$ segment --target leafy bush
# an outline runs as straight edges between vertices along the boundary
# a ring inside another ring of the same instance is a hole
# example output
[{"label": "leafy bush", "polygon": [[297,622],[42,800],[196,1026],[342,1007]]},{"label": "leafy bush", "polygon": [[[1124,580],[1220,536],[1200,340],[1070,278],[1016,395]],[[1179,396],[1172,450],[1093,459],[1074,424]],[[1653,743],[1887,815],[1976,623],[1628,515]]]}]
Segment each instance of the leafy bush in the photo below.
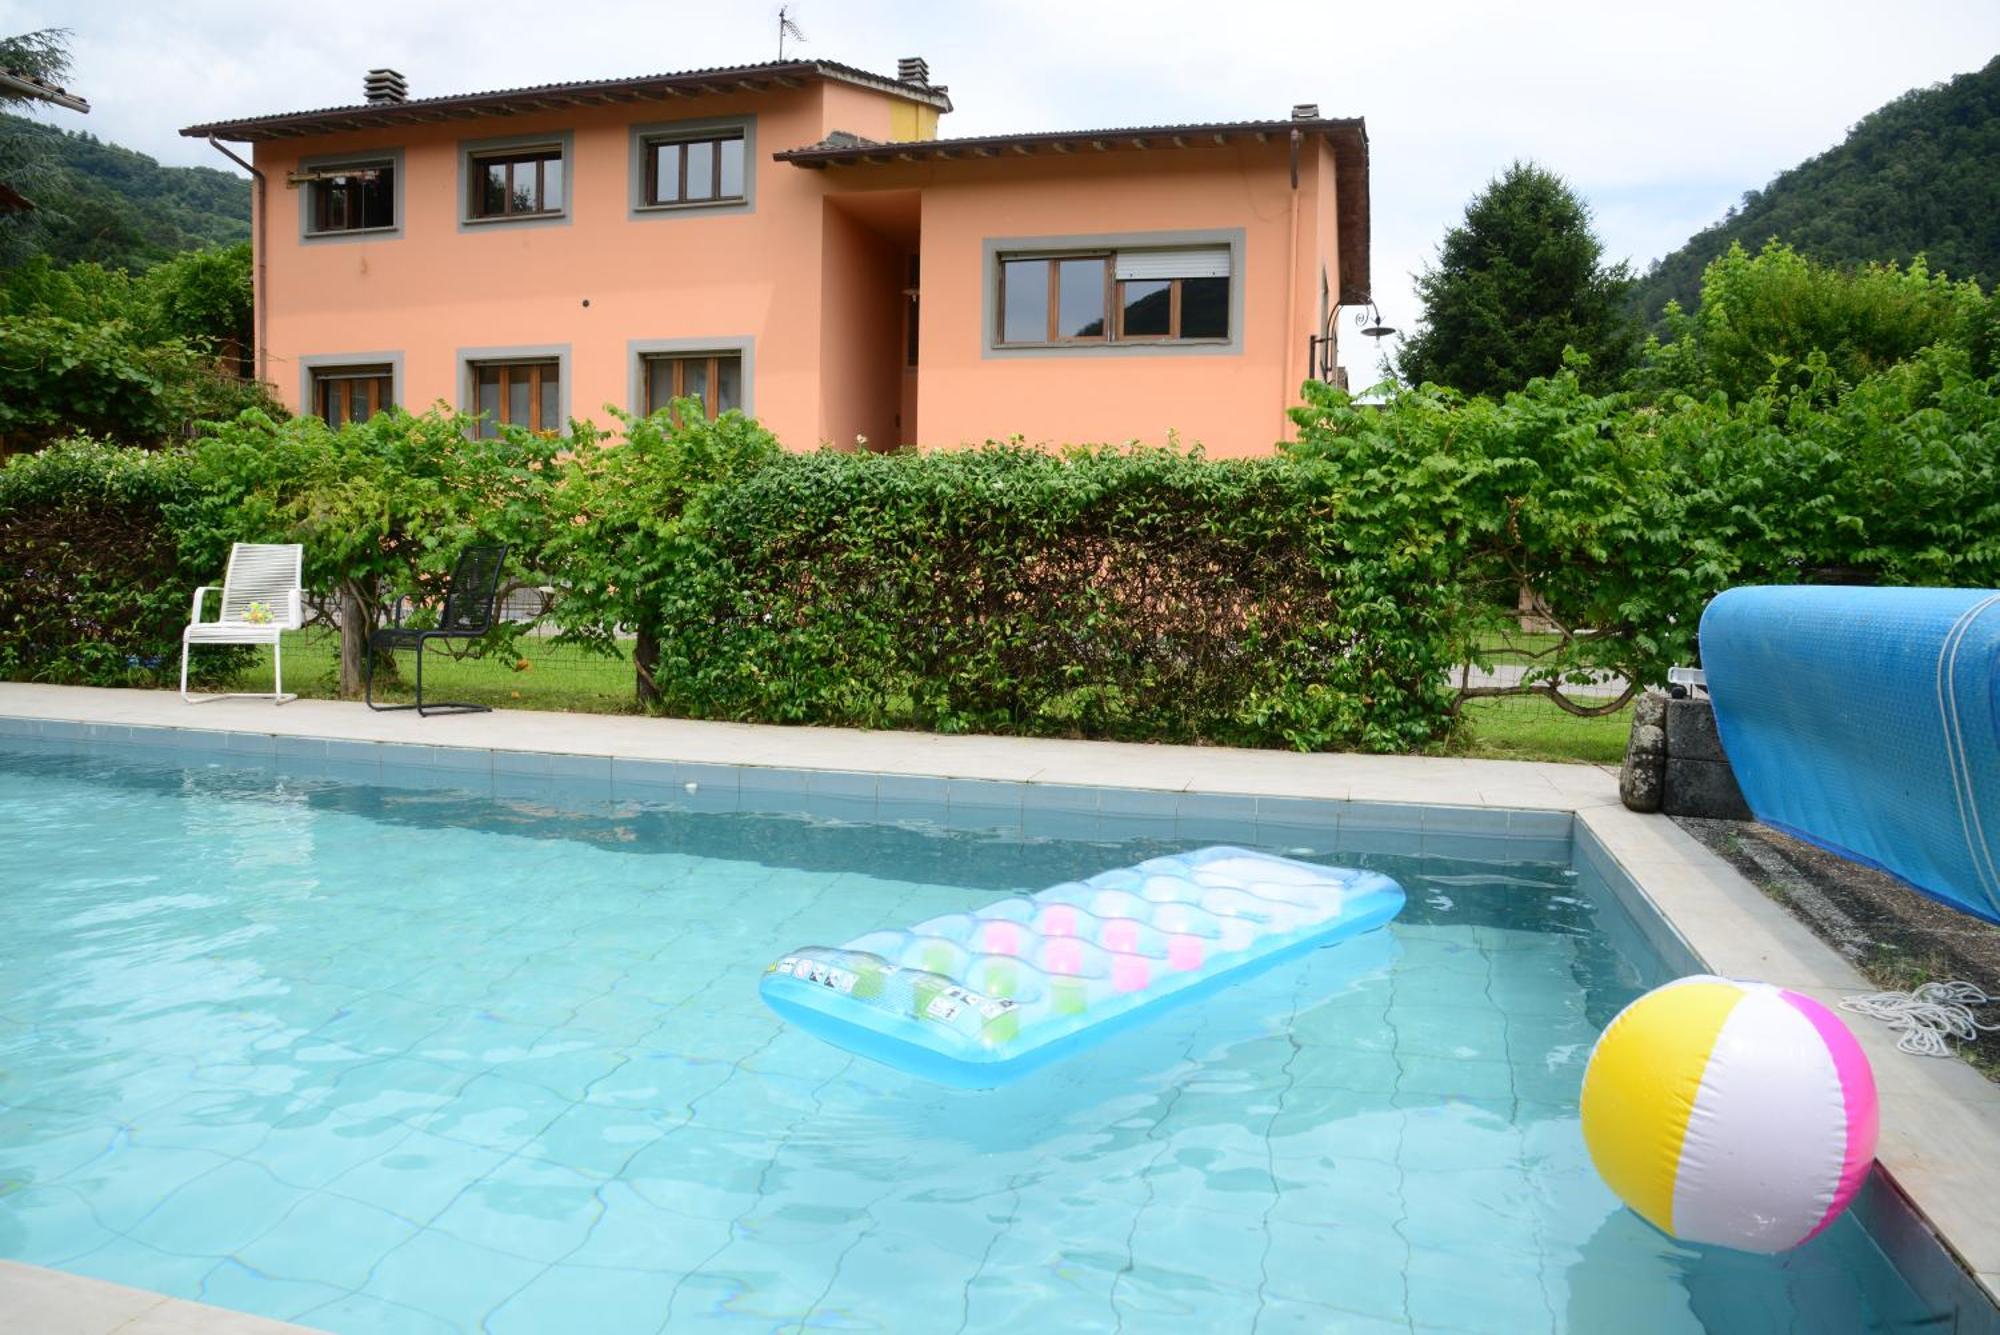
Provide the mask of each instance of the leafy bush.
[{"label": "leafy bush", "polygon": [[661,614],[659,688],[669,711],[702,717],[880,727],[1399,750],[1433,741],[1445,727],[1449,592],[1433,583],[1436,565],[1425,552],[1349,550],[1341,512],[1319,468],[1279,460],[1215,463],[1178,450],[1075,450],[1062,458],[1012,445],[966,451],[891,455],[821,452],[772,458],[683,513]]},{"label": "leafy bush", "polygon": [[[171,516],[194,492],[189,462],[182,454],[137,451],[82,439],[11,460],[0,472],[0,678],[98,685],[130,685],[172,679],[193,588],[221,571],[223,552],[183,544]],[[225,673],[239,666],[242,656],[211,649],[195,659],[203,674]]]},{"label": "leafy bush", "polygon": [[[1649,337],[1636,383],[1646,389],[1704,396],[1718,393],[1735,403],[1749,400],[1767,385],[1791,391],[1816,383],[1823,392],[1840,392],[1943,341],[1965,342],[1984,321],[1988,301],[1974,282],[1953,282],[1929,272],[1920,256],[1904,269],[1892,263],[1846,269],[1815,263],[1775,239],[1753,257],[1736,244],[1706,268],[1697,310],[1687,315],[1671,303],[1664,316],[1665,338]],[[1814,351],[1824,355],[1831,378],[1816,378],[1807,361]]]},{"label": "leafy bush", "polygon": [[707,493],[724,482],[739,480],[783,454],[775,437],[738,411],[708,421],[698,402],[685,398],[645,419],[613,410],[626,427],[622,445],[603,449],[593,432],[576,439],[558,497],[561,513],[550,529],[550,564],[560,568],[565,590],[554,611],[569,638],[609,651],[620,628],[637,632],[634,661],[638,702],[649,705],[660,702],[655,678],[659,649],[657,633],[672,584],[688,566],[687,528],[700,525]]},{"label": "leafy bush", "polygon": [[0,455],[81,433],[136,444],[163,444],[187,435],[198,422],[231,417],[245,409],[271,403],[260,387],[224,374],[212,353],[178,338],[146,342],[123,319],[89,324],[54,316],[0,316]]},{"label": "leafy bush", "polygon": [[[404,596],[435,604],[461,549],[478,542],[509,542],[508,570],[517,576],[539,571],[553,508],[551,493],[563,448],[595,449],[595,436],[582,425],[571,440],[509,427],[496,438],[475,437],[468,417],[436,410],[419,415],[393,410],[334,430],[314,416],[282,421],[253,410],[214,427],[188,451],[195,496],[178,514],[188,532],[225,545],[229,541],[296,542],[305,546],[304,578],[308,589],[338,598],[343,632],[342,687],[359,691],[364,628],[383,623],[389,606]],[[505,651],[505,633],[473,651]]]}]

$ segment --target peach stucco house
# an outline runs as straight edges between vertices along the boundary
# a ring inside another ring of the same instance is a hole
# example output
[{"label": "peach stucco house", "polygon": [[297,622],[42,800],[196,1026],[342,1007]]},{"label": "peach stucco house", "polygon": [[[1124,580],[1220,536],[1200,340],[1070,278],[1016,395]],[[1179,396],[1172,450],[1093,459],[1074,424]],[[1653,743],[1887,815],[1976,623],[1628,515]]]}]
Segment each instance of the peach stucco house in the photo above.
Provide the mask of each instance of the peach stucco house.
[{"label": "peach stucco house", "polygon": [[419,409],[439,400],[501,420],[554,428],[571,416],[605,419],[604,404],[645,412],[678,392],[754,413],[789,444],[945,445],[1016,435],[1038,442],[1197,439],[1218,455],[1264,452],[1283,435],[1302,380],[1333,373],[1334,311],[1368,299],[1368,171],[1365,126],[1301,106],[1286,120],[955,138],[936,136],[949,97],[916,59],[892,77],[811,60],[413,100],[393,71],[371,73],[364,104],[189,127],[184,135],[253,144],[259,373],[293,409],[342,419],[394,402]]}]

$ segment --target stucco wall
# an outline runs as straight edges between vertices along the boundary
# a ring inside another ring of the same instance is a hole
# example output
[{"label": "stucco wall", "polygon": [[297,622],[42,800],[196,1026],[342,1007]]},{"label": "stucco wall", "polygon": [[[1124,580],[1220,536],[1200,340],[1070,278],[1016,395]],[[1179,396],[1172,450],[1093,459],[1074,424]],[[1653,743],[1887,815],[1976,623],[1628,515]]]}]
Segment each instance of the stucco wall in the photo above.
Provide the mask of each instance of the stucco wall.
[{"label": "stucco wall", "polygon": [[[755,339],[755,409],[783,440],[809,444],[820,437],[821,177],[770,161],[773,150],[819,140],[828,128],[827,84],[775,94],[689,98],[260,144],[254,158],[269,180],[267,376],[291,407],[299,408],[300,358],[389,351],[402,353],[406,407],[461,401],[460,349],[569,345],[569,400],[575,415],[609,421],[602,404],[631,408],[631,341]],[[755,115],[754,212],[631,216],[631,125]],[[566,221],[462,226],[458,162],[461,140],[500,135],[570,134],[574,145]],[[298,219],[304,193],[282,184],[301,156],[402,149],[404,214],[400,235],[378,239],[301,240]],[[865,134],[889,132],[889,99],[840,87],[836,111],[843,127]]]},{"label": "stucco wall", "polygon": [[[923,445],[950,445],[1020,434],[1032,442],[1161,441],[1172,431],[1220,456],[1266,453],[1287,428],[1283,413],[1304,373],[1306,339],[1316,320],[1316,296],[1287,305],[1286,290],[1316,292],[1318,243],[1313,229],[1315,153],[1303,155],[1297,252],[1292,249],[1288,143],[1278,138],[1263,146],[1090,153],[910,169],[922,178],[923,315],[918,420]],[[987,345],[988,238],[1095,236],[1242,229],[1242,322],[1236,349],[1213,352],[1055,352],[1027,357],[995,357]]]}]

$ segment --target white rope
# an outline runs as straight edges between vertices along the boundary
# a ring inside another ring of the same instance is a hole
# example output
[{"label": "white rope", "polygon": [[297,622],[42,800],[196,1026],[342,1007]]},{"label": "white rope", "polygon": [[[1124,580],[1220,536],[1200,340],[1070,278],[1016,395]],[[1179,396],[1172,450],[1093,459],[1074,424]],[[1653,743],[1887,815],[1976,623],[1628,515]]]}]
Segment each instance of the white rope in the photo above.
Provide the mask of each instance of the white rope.
[{"label": "white rope", "polygon": [[2000,1022],[1982,1023],[1973,1013],[1973,1008],[1999,1000],[1972,983],[1961,981],[1925,983],[1908,992],[1888,991],[1841,999],[1839,1008],[1880,1019],[1899,1034],[1898,1050],[1925,1056],[1943,1057],[1953,1055],[1946,1039],[1954,1038],[1962,1042],[1975,1041],[1980,1032],[2000,1030]]}]

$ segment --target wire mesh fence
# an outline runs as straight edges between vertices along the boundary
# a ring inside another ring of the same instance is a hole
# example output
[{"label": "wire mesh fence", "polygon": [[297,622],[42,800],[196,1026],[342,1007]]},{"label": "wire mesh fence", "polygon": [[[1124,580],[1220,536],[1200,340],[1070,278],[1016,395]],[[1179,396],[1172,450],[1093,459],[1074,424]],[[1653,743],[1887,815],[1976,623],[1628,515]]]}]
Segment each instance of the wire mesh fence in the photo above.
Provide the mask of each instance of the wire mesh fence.
[{"label": "wire mesh fence", "polygon": [[[506,590],[499,609],[507,632],[475,641],[438,641],[424,650],[425,698],[516,708],[605,713],[636,711],[631,637],[620,637],[610,652],[559,638],[551,614],[556,591],[526,585]],[[308,698],[336,698],[339,694],[340,633],[337,612],[328,599],[308,599],[308,624],[301,630],[284,634],[281,646],[285,689]],[[414,654],[405,652],[375,664],[374,689],[377,700],[399,703],[412,698],[415,673]],[[257,659],[235,678],[233,689],[266,689],[274,670],[271,650],[259,650]]]}]

